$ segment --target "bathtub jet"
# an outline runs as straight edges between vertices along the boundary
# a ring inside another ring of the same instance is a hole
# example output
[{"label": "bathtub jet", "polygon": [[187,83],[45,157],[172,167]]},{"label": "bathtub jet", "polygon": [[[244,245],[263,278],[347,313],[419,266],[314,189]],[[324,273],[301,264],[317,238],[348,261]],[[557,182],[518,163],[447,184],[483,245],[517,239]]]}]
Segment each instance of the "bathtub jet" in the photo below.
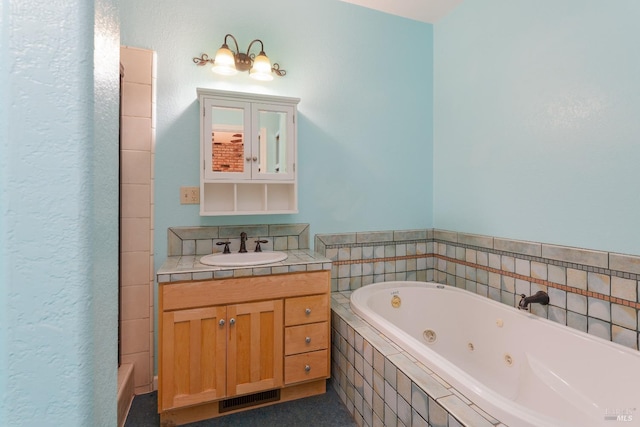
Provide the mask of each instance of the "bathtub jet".
[{"label": "bathtub jet", "polygon": [[[370,284],[353,291],[350,300],[353,312],[391,340],[396,345],[491,416],[512,427],[612,427],[616,424],[640,427],[640,417],[636,409],[640,408],[640,352],[525,312],[466,290],[434,283],[400,281]],[[389,302],[394,295],[403,300],[397,309]]]},{"label": "bathtub jet", "polygon": [[525,310],[529,310],[529,304],[534,303],[538,303],[542,305],[548,305],[550,300],[548,294],[543,291],[538,291],[537,293],[531,296],[527,297],[523,294],[520,295],[521,299],[518,305],[518,309]]}]

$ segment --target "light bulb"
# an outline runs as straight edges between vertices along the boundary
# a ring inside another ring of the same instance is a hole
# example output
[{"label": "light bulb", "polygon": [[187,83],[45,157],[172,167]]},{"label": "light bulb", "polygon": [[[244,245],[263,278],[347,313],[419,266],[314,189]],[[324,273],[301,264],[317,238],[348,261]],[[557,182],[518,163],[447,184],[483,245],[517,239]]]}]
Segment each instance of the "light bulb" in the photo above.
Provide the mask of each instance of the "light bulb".
[{"label": "light bulb", "polygon": [[250,71],[250,76],[256,80],[267,81],[273,80],[272,69],[270,61],[264,52],[265,51],[261,51],[259,55],[254,59],[253,65]]},{"label": "light bulb", "polygon": [[233,52],[230,50],[226,44],[223,44],[216,54],[212,71],[218,74],[225,75],[234,75],[238,73],[235,66],[235,60]]}]

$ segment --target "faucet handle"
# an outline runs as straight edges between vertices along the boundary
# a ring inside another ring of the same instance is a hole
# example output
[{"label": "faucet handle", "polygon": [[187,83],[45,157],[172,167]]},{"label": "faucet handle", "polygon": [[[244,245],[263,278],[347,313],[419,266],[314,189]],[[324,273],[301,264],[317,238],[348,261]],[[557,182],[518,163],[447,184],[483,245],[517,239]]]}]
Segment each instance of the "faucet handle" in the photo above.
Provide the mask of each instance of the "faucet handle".
[{"label": "faucet handle", "polygon": [[262,252],[262,249],[260,245],[262,243],[268,243],[268,240],[256,240],[256,245],[255,252]]},{"label": "faucet handle", "polygon": [[223,253],[225,254],[229,254],[230,252],[229,246],[230,242],[231,241],[220,241],[222,242],[218,242],[215,244],[219,246],[224,245]]}]

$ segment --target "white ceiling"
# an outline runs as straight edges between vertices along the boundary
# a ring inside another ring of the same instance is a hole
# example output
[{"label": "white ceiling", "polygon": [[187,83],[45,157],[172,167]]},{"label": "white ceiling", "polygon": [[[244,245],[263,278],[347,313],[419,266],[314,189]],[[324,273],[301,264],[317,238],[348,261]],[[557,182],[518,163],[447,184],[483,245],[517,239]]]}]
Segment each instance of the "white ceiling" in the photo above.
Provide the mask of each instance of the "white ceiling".
[{"label": "white ceiling", "polygon": [[434,23],[447,14],[464,0],[340,0],[342,1],[381,11],[387,13],[400,16],[411,19],[429,23]]}]

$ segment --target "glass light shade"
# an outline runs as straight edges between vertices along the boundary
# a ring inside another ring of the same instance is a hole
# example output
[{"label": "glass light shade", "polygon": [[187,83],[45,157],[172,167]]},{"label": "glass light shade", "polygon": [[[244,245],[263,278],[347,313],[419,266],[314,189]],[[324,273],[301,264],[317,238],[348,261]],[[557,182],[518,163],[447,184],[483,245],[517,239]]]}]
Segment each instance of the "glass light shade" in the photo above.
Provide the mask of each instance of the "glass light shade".
[{"label": "glass light shade", "polygon": [[272,69],[270,61],[264,52],[260,52],[260,53],[254,60],[253,65],[250,71],[250,76],[256,80],[267,81],[273,80]]},{"label": "glass light shade", "polygon": [[212,68],[212,71],[218,74],[225,75],[233,75],[237,74],[234,55],[225,43],[217,52],[214,60],[214,64]]}]

